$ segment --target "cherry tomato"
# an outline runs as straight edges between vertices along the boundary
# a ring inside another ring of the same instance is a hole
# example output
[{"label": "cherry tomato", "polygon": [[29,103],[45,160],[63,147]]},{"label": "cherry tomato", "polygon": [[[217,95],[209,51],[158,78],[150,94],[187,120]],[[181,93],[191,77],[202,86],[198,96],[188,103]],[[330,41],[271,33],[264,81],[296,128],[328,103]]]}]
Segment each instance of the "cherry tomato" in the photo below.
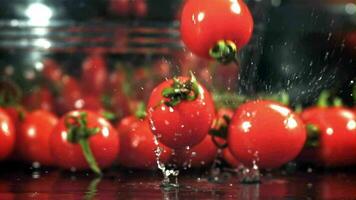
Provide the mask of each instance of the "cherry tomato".
[{"label": "cherry tomato", "polygon": [[119,151],[119,138],[115,129],[111,126],[109,122],[99,115],[93,112],[84,110],[75,110],[66,114],[60,119],[51,136],[50,141],[52,155],[59,166],[67,169],[74,168],[81,170],[91,168],[96,173],[100,174],[101,172],[99,167],[104,168],[110,166],[116,158]]},{"label": "cherry tomato", "polygon": [[178,77],[178,78],[167,80],[160,84],[152,91],[148,104],[148,114],[151,125],[151,129],[161,143],[173,149],[180,149],[188,146],[191,148],[201,142],[205,138],[209,131],[215,116],[215,110],[213,102],[209,92],[201,85],[196,81],[195,77],[188,78],[186,77]]},{"label": "cherry tomato", "polygon": [[49,111],[53,111],[54,109],[54,98],[50,90],[44,87],[43,87],[35,89],[32,93],[25,97],[24,96],[23,104],[28,110],[32,110],[41,109]]},{"label": "cherry tomato", "polygon": [[231,167],[236,168],[240,166],[241,164],[242,166],[241,162],[238,161],[232,154],[229,148],[225,148],[223,151],[223,158]]},{"label": "cherry tomato", "polygon": [[[120,153],[118,157],[119,163],[123,166],[131,168],[146,169],[153,169],[157,168],[157,164],[155,151],[157,147],[154,142],[154,136],[151,131],[147,120],[140,120],[133,116],[124,118],[118,125],[117,129],[119,133],[120,137],[121,144],[120,149]],[[160,156],[160,161],[163,163],[167,163],[169,159],[171,154],[171,150],[161,144],[157,145],[162,149],[162,153]]]},{"label": "cherry tomato", "polygon": [[306,132],[304,124],[300,118],[288,108],[272,101],[258,100],[260,101],[251,101],[240,106],[233,117],[229,128],[228,139],[228,143],[231,153],[246,166],[252,166],[254,162],[261,168],[276,168],[294,159],[299,154],[303,147],[306,139]]},{"label": "cherry tomato", "polygon": [[41,63],[43,64],[43,68],[42,73],[44,77],[45,78],[53,83],[58,83],[61,79],[63,76],[63,72],[60,66],[60,65],[53,60],[51,59],[46,59]]},{"label": "cherry tomato", "polygon": [[316,148],[306,149],[312,151],[309,152],[312,159],[315,163],[331,167],[352,165],[356,163],[356,117],[355,113],[348,109],[340,107],[323,108],[321,107],[315,107],[304,110],[301,116],[305,123],[314,125],[318,130]]},{"label": "cherry tomato", "polygon": [[178,165],[185,167],[201,167],[206,166],[211,163],[213,162],[216,157],[217,153],[217,148],[213,142],[211,136],[207,135],[202,142],[201,142],[195,146],[189,149],[181,149],[176,152],[177,161]]},{"label": "cherry tomato", "polygon": [[26,115],[17,136],[18,136],[16,143],[16,152],[23,158],[30,162],[38,162],[43,165],[52,165],[54,162],[53,158],[50,152],[50,139],[52,132],[58,121],[58,118],[53,114],[47,111],[43,110],[37,110]]},{"label": "cherry tomato", "polygon": [[133,3],[133,12],[134,16],[141,18],[146,16],[147,14],[148,9],[146,0],[134,0]]},{"label": "cherry tomato", "polygon": [[102,56],[98,54],[93,54],[84,60],[82,66],[82,74],[81,81],[83,84],[83,91],[87,93],[88,94],[92,94],[99,95],[103,93],[108,77],[107,67],[106,62]]},{"label": "cherry tomato", "polygon": [[2,160],[9,156],[12,151],[13,151],[15,139],[15,131],[13,123],[10,118],[7,114],[3,109],[0,109],[0,160]]},{"label": "cherry tomato", "polygon": [[109,8],[112,13],[112,14],[120,16],[128,16],[130,11],[130,7],[131,0],[110,0],[110,6]]},{"label": "cherry tomato", "polygon": [[194,53],[202,57],[211,58],[209,51],[215,47],[219,41],[231,41],[236,48],[240,49],[246,45],[250,39],[253,31],[253,20],[250,12],[246,4],[241,0],[208,0],[204,1],[196,0],[187,0],[182,10],[181,27],[180,27],[182,39],[188,48]]},{"label": "cherry tomato", "polygon": [[78,99],[80,99],[83,95],[80,87],[79,84],[76,79],[70,76],[65,76],[62,78],[59,95],[57,99],[57,111],[59,114],[63,114],[72,110],[76,109],[76,104]]}]

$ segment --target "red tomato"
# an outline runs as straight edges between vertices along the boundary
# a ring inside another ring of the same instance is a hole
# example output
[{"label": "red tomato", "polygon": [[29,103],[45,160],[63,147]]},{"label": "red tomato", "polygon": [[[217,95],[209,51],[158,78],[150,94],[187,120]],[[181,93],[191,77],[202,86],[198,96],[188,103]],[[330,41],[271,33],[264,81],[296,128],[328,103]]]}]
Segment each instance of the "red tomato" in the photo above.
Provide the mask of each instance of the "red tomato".
[{"label": "red tomato", "polygon": [[197,145],[189,149],[181,149],[177,151],[176,152],[177,161],[178,165],[185,167],[187,166],[196,167],[201,167],[206,166],[211,163],[213,162],[216,157],[217,153],[217,148],[213,142],[211,136],[207,135],[202,142],[201,142]]},{"label": "red tomato", "polygon": [[13,123],[15,128],[20,126],[21,123],[24,116],[25,117],[27,113],[27,111],[21,106],[17,106],[13,107],[4,107],[3,109],[7,114],[9,116]]},{"label": "red tomato", "polygon": [[35,89],[35,90],[31,92],[31,94],[25,97],[24,98],[23,103],[25,107],[29,110],[44,109],[42,110],[53,111],[54,109],[54,98],[50,90],[44,87],[40,87],[42,88]]},{"label": "red tomato", "polygon": [[232,155],[230,150],[229,148],[225,148],[223,151],[223,159],[232,167],[236,168],[240,166],[241,164],[242,166],[241,162],[240,162]]},{"label": "red tomato", "polygon": [[77,109],[76,108],[76,101],[82,97],[82,93],[79,84],[75,78],[69,76],[65,76],[62,78],[61,85],[59,95],[57,99],[57,111],[59,114],[63,114],[71,110]]},{"label": "red tomato", "polygon": [[119,16],[128,16],[130,11],[130,8],[131,0],[110,0],[110,6],[109,8],[112,13]]},{"label": "red tomato", "polygon": [[0,109],[0,160],[2,160],[9,156],[12,151],[13,151],[15,139],[15,131],[13,123],[10,118],[7,114],[3,109]]},{"label": "red tomato", "polygon": [[[147,120],[141,120],[132,116],[123,119],[118,125],[117,127],[120,137],[121,144],[120,149],[120,153],[118,157],[119,163],[123,166],[131,168],[146,169],[153,169],[157,168],[157,165],[155,151],[157,147],[154,142],[154,136],[151,131]],[[167,163],[169,159],[171,154],[171,150],[161,144],[157,145],[164,150],[163,151],[160,157],[160,161],[163,163]]]},{"label": "red tomato", "polygon": [[133,3],[133,12],[134,16],[139,17],[141,18],[146,16],[147,14],[148,9],[146,0],[134,0]]},{"label": "red tomato", "polygon": [[306,139],[306,133],[304,124],[299,117],[288,108],[278,103],[261,100],[259,101],[252,101],[240,106],[233,117],[229,128],[228,143],[231,153],[246,166],[252,166],[254,161],[261,168],[276,168],[294,159],[299,154],[303,147]]},{"label": "red tomato", "polygon": [[307,109],[303,112],[301,116],[306,124],[311,124],[315,126],[319,129],[318,144],[317,148],[313,149],[308,149],[313,152],[311,155],[313,160],[318,164],[329,166],[344,166],[354,164],[356,163],[356,116],[351,110],[344,108],[340,107],[324,108],[315,107]]},{"label": "red tomato", "polygon": [[111,100],[111,104],[113,108],[113,110],[119,118],[126,116],[130,114],[130,99],[122,92],[117,91],[113,96],[112,96],[110,100]]},{"label": "red tomato", "polygon": [[102,117],[94,112],[82,110],[76,110],[68,113],[63,116],[55,127],[50,139],[51,152],[57,164],[61,167],[68,169],[73,167],[80,170],[89,168],[88,160],[92,160],[90,166],[96,173],[100,173],[100,169],[96,169],[99,167],[105,168],[111,165],[116,158],[119,151],[119,138],[115,129]]},{"label": "red tomato", "polygon": [[63,76],[63,72],[61,69],[60,65],[53,60],[51,59],[45,59],[43,62],[43,68],[42,73],[44,77],[45,78],[53,83],[58,83],[61,79]]},{"label": "red tomato", "polygon": [[107,79],[108,79],[108,74],[106,62],[102,56],[98,54],[95,54],[90,56],[83,61],[81,82],[83,87],[83,91],[87,93],[88,94],[92,94],[99,95],[103,93]]},{"label": "red tomato", "polygon": [[23,158],[30,162],[38,162],[44,165],[51,165],[54,163],[53,158],[50,152],[50,147],[49,143],[52,132],[58,121],[58,118],[53,114],[47,111],[43,110],[38,110],[31,113],[27,114],[24,120],[21,125],[21,129],[18,133],[18,137],[16,143],[16,150],[19,155]]},{"label": "red tomato", "polygon": [[194,53],[202,57],[211,58],[209,51],[217,45],[218,41],[222,40],[227,41],[231,41],[235,44],[237,49],[240,49],[247,44],[251,37],[253,30],[253,20],[250,12],[246,4],[241,0],[208,0],[204,1],[198,0],[187,0],[183,8],[181,20],[181,33],[182,39],[188,48]]},{"label": "red tomato", "polygon": [[[215,115],[214,103],[208,91],[193,78],[182,77],[178,77],[175,81],[172,79],[165,81],[157,86],[152,92],[148,104],[148,115],[150,120],[152,132],[156,135],[159,141],[170,148],[177,149],[183,148],[188,146],[192,148],[193,146],[198,144],[205,138],[209,131]],[[189,92],[184,94],[183,95],[182,91]],[[164,92],[169,92],[165,94],[161,94]],[[187,98],[193,98],[190,100]]]}]

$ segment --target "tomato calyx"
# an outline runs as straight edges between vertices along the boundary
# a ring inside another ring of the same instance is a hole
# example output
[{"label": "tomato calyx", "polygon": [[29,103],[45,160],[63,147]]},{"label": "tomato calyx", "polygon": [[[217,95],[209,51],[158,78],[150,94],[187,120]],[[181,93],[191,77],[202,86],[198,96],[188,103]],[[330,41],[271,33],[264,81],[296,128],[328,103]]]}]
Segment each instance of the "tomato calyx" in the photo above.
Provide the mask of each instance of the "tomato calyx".
[{"label": "tomato calyx", "polygon": [[[228,127],[231,121],[231,119],[226,115],[224,115],[222,120],[219,118],[213,121],[212,129],[208,133],[212,136],[212,140],[215,145],[220,149],[223,149],[227,147],[228,145],[226,140],[228,135]],[[221,144],[221,142],[217,141],[217,138],[223,139],[225,143]]]},{"label": "tomato calyx", "polygon": [[135,116],[139,119],[145,119],[147,115],[146,108],[145,104],[142,102],[140,102],[137,107],[136,111],[135,112]]},{"label": "tomato calyx", "polygon": [[91,150],[88,139],[92,136],[98,133],[100,130],[98,127],[90,128],[87,125],[87,113],[83,112],[82,112],[77,116],[67,116],[65,120],[65,124],[67,129],[68,129],[67,141],[74,144],[78,144],[80,145],[83,152],[84,156],[92,171],[98,175],[102,175],[102,173],[99,167]]},{"label": "tomato calyx", "polygon": [[223,64],[227,64],[231,62],[237,62],[237,57],[238,49],[235,43],[229,40],[219,40],[214,47],[212,47],[209,51],[209,55],[213,58],[219,62]]},{"label": "tomato calyx", "polygon": [[0,105],[6,107],[10,106],[14,106],[18,105],[21,100],[22,96],[22,92],[20,88],[17,84],[10,80],[5,79],[1,79],[3,80],[0,80]]},{"label": "tomato calyx", "polygon": [[306,147],[311,148],[315,148],[320,146],[320,130],[316,125],[312,124],[308,124],[306,125],[307,135],[307,140],[305,144]]},{"label": "tomato calyx", "polygon": [[181,81],[176,77],[173,78],[173,83],[171,87],[165,88],[162,92],[162,96],[169,99],[163,102],[161,102],[170,107],[173,107],[177,105],[183,101],[194,101],[198,96],[200,92],[198,83],[195,76],[194,76],[192,72],[190,72],[192,77],[188,80],[183,82]]}]

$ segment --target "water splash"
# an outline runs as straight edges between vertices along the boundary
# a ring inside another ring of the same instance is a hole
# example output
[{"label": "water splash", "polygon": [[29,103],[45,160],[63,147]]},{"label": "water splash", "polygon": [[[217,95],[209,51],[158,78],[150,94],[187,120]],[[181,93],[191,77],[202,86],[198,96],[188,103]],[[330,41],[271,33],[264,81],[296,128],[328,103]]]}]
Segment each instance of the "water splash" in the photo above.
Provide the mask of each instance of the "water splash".
[{"label": "water splash", "polygon": [[154,142],[156,146],[156,148],[155,152],[157,165],[158,167],[161,171],[163,175],[163,179],[160,186],[166,189],[175,188],[179,187],[178,180],[179,170],[173,169],[168,169],[162,161],[161,163],[160,157],[163,151],[163,150],[159,145],[157,137],[155,135],[154,140]]},{"label": "water splash", "polygon": [[242,168],[239,175],[239,181],[243,184],[253,184],[260,183],[260,179],[261,175],[258,167],[256,163],[257,163],[255,159],[253,162],[253,166],[251,168],[245,167]]}]

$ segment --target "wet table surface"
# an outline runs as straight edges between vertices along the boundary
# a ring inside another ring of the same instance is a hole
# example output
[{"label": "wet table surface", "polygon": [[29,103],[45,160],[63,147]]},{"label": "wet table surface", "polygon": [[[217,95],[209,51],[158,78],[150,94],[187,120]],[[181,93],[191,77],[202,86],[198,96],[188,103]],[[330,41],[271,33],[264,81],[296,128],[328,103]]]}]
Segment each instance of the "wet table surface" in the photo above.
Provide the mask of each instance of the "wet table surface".
[{"label": "wet table surface", "polygon": [[104,177],[100,178],[96,178],[92,174],[83,172],[65,172],[54,169],[48,169],[34,170],[29,167],[24,166],[20,167],[5,166],[0,164],[2,169],[0,173],[0,200],[27,199],[41,200],[44,199],[58,199],[62,200],[79,199],[91,200],[102,199],[108,200],[115,199],[356,199],[356,170],[334,170],[330,171],[310,169],[301,170],[291,173],[284,173],[280,170],[276,172],[264,173],[260,184],[240,184],[235,173],[226,173],[222,182],[216,183],[210,181],[206,172],[199,171],[189,172],[183,172],[179,177],[180,188],[163,189],[159,186],[162,179],[160,172],[144,171],[133,171],[118,169],[113,169],[106,172]]}]

